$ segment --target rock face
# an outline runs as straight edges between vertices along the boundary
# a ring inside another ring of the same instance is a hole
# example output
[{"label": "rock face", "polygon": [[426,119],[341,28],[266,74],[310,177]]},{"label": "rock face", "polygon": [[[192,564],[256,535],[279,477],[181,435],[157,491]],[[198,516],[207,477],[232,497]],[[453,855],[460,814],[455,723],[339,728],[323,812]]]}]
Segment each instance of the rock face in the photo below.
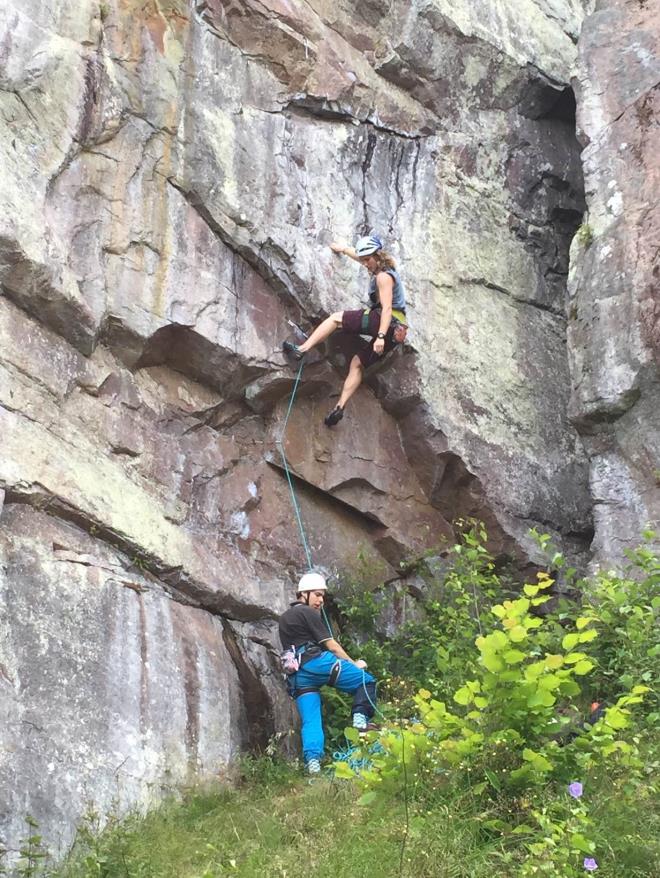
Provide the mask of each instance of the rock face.
[{"label": "rock face", "polygon": [[[242,0],[7,0],[0,10],[0,160],[0,334],[0,547],[0,701],[7,720],[0,731],[0,833],[15,850],[26,811],[35,815],[50,846],[63,851],[90,802],[103,812],[146,804],[186,779],[211,777],[239,751],[292,726],[292,714],[274,664],[274,625],[305,562],[277,447],[294,377],[279,348],[294,323],[308,329],[326,314],[363,303],[366,276],[330,251],[327,243],[377,229],[401,265],[410,304],[411,344],[367,380],[340,426],[328,432],[321,420],[338,390],[349,349],[337,338],[307,365],[284,440],[314,561],[344,578],[360,570],[367,584],[397,579],[403,558],[443,545],[457,516],[477,515],[489,525],[493,550],[525,563],[535,558],[527,528],[541,526],[576,560],[585,560],[592,533],[587,456],[568,412],[565,294],[569,243],[585,208],[570,81],[585,4],[575,0],[358,0]],[[607,439],[618,461],[644,408],[630,409],[626,358],[614,395],[626,412],[613,428],[599,383],[572,402],[579,427],[608,418]],[[576,280],[575,295],[593,309],[598,274]],[[606,232],[604,176],[591,197]],[[644,335],[646,356],[636,388],[650,381],[651,341]],[[609,467],[607,454],[592,450],[592,472]],[[603,344],[575,341],[594,363]],[[624,80],[611,102],[627,106]],[[651,151],[639,131],[636,149]],[[629,188],[641,186],[630,166]]]},{"label": "rock face", "polygon": [[569,308],[569,346],[572,376],[571,417],[583,436],[590,458],[590,480],[594,503],[594,558],[602,562],[621,556],[625,548],[638,542],[643,527],[660,522],[660,55],[660,17],[654,5],[637,0],[598,3],[598,11],[587,20],[581,37],[577,83],[579,132],[582,140],[588,210],[583,231],[573,244]]}]

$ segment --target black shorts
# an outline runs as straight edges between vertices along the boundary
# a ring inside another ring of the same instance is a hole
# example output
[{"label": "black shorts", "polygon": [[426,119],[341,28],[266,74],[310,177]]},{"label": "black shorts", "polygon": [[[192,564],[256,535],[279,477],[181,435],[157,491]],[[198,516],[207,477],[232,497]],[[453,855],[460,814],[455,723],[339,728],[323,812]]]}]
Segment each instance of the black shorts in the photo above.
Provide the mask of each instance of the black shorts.
[{"label": "black shorts", "polygon": [[[360,335],[369,335],[372,339],[376,338],[380,327],[381,311],[373,309],[368,312],[367,326],[363,328],[364,309],[343,311],[342,316],[342,329],[348,333]],[[363,340],[363,346],[356,354],[365,369],[382,359],[382,357],[396,346],[393,337],[394,326],[392,321],[386,335],[383,355],[378,355],[373,349],[373,340],[369,342]]]}]

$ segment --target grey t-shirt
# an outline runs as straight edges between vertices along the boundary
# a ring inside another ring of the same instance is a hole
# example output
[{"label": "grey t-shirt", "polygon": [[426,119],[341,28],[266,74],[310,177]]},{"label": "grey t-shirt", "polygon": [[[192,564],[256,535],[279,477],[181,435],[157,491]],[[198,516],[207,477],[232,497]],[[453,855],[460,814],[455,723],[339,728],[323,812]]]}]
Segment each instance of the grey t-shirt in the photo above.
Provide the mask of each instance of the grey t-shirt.
[{"label": "grey t-shirt", "polygon": [[319,611],[313,609],[303,602],[295,602],[281,616],[279,622],[279,635],[283,649],[287,649],[292,645],[296,647],[311,643],[320,645],[329,640],[333,637],[323,620]]}]

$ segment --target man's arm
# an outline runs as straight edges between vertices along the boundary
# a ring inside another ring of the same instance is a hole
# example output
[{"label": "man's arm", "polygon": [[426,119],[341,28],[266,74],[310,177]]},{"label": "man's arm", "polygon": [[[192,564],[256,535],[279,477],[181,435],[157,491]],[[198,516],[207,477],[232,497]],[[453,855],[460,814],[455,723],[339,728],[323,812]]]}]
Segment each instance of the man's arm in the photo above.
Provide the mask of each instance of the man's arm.
[{"label": "man's arm", "polygon": [[330,639],[323,641],[323,646],[338,658],[351,662],[359,668],[366,667],[366,663],[362,660],[352,660],[350,657],[336,640],[330,638]]}]

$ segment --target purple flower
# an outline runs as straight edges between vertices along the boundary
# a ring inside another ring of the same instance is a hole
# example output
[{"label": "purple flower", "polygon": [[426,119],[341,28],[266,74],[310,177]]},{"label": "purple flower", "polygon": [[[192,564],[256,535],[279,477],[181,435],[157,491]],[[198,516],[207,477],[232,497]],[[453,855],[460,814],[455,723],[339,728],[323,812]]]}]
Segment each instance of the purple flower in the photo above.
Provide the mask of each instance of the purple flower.
[{"label": "purple flower", "polygon": [[594,858],[584,858],[583,864],[586,871],[592,872],[598,869],[598,864]]},{"label": "purple flower", "polygon": [[578,799],[582,796],[583,792],[583,785],[579,782],[572,782],[568,787],[568,792],[573,798]]}]

